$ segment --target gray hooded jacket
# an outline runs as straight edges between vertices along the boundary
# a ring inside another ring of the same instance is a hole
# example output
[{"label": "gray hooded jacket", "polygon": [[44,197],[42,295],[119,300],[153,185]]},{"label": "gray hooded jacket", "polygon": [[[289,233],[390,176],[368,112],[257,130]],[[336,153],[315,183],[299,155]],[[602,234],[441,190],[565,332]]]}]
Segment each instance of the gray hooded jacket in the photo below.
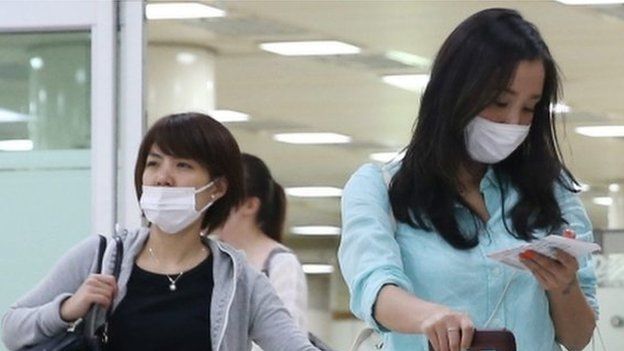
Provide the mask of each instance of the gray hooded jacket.
[{"label": "gray hooded jacket", "polygon": [[[252,340],[268,351],[317,350],[309,342],[305,334],[298,329],[266,277],[249,266],[240,252],[225,244],[207,238],[205,242],[213,256],[213,268],[214,286],[211,305],[211,323],[210,332],[213,351],[250,350]],[[89,275],[96,270],[99,242],[98,236],[92,235],[77,245],[64,255],[47,276],[32,290],[12,306],[2,319],[2,340],[10,351],[41,342],[66,330],[71,325],[60,318],[60,304],[78,289]],[[148,228],[141,229],[123,234],[124,254],[118,285],[119,290],[112,307],[117,307],[126,294],[126,288],[136,257],[143,247],[148,235]],[[110,274],[114,267],[115,241],[109,239],[103,260],[103,273]],[[99,310],[95,315],[89,315],[84,319],[102,323],[105,315]]]}]

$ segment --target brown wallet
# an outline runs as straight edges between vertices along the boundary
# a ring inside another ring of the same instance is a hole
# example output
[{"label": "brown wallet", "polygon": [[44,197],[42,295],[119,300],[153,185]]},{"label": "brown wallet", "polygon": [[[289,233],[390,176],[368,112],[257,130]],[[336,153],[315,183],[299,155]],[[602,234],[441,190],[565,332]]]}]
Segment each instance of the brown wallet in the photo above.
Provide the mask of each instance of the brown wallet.
[{"label": "brown wallet", "polygon": [[[472,343],[468,350],[471,351],[516,351],[515,337],[508,329],[498,329],[496,330],[475,330]],[[434,351],[433,347],[429,343],[429,350]]]}]

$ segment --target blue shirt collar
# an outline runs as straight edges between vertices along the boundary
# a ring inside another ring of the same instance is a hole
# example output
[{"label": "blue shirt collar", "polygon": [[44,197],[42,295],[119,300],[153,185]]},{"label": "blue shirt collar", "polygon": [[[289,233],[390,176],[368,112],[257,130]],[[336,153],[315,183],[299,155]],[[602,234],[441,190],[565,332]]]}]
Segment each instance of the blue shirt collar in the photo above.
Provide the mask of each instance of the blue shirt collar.
[{"label": "blue shirt collar", "polygon": [[[489,189],[494,188],[498,186],[498,181],[494,169],[491,165],[488,165],[485,173],[480,183],[480,191],[483,193]],[[454,207],[459,208],[466,207],[458,201],[454,201]]]},{"label": "blue shirt collar", "polygon": [[494,169],[495,168],[490,165],[488,165],[485,173],[480,183],[480,188],[481,192],[483,192],[487,189],[491,187],[495,187],[499,185],[498,182]]}]

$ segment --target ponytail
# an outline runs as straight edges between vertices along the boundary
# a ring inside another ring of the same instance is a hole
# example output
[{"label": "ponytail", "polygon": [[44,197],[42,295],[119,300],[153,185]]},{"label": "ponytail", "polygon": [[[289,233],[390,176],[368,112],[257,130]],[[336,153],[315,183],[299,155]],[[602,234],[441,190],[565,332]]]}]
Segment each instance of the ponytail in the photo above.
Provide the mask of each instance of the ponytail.
[{"label": "ponytail", "polygon": [[281,185],[273,180],[272,181],[272,186],[273,190],[271,195],[271,201],[267,202],[268,203],[261,202],[260,209],[257,220],[262,231],[268,236],[274,240],[281,243],[282,241],[286,210],[286,195]]},{"label": "ponytail", "polygon": [[286,210],[286,196],[283,187],[274,180],[266,164],[259,158],[253,155],[242,153],[242,161],[244,177],[245,195],[246,198],[255,197],[259,199],[260,205],[256,218],[256,222],[261,231],[270,238],[281,243],[284,229]]}]

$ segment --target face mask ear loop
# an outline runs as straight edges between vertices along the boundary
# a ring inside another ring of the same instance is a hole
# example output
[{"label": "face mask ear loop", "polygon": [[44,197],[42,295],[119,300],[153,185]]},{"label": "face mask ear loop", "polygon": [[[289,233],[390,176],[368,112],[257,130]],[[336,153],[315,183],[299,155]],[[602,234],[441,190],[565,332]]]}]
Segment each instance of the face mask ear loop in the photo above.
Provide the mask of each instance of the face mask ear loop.
[{"label": "face mask ear loop", "polygon": [[194,193],[196,194],[204,191],[209,188],[213,186],[219,178],[216,179],[210,182],[204,186],[198,189],[196,189]]},{"label": "face mask ear loop", "polygon": [[202,213],[203,212],[208,208],[213,205],[216,200],[213,200],[211,201],[205,205],[202,209],[198,211],[198,213]]},{"label": "face mask ear loop", "polygon": [[507,283],[499,300],[496,305],[496,306],[488,319],[484,325],[484,328],[487,328],[498,311],[508,290],[511,283],[515,277],[517,273],[515,270]]},{"label": "face mask ear loop", "polygon": [[[219,179],[220,178],[217,178],[201,188],[196,190],[195,193],[196,194],[205,190],[209,188],[215,184]],[[203,212],[208,208],[213,205],[216,200],[218,200],[218,198],[212,200],[208,203],[200,210],[199,209],[198,213],[202,213]]]}]

